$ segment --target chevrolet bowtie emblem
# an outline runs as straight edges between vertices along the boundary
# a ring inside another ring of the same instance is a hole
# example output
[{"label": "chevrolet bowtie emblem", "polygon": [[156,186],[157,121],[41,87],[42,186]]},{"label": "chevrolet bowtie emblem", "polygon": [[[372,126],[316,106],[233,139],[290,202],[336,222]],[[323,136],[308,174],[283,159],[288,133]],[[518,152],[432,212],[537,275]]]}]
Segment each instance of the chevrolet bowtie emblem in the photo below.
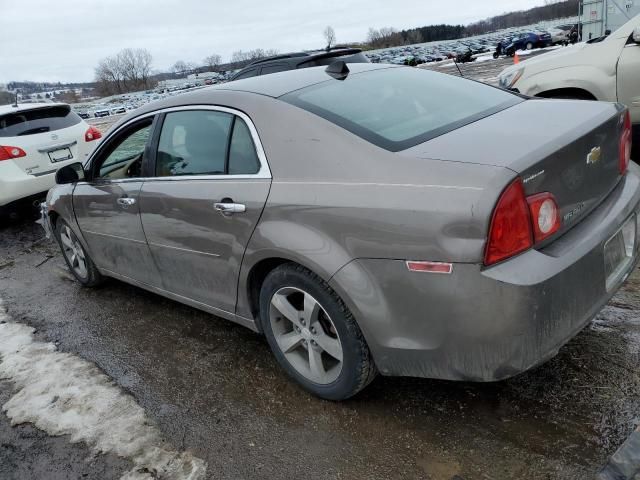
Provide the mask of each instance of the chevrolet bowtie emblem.
[{"label": "chevrolet bowtie emblem", "polygon": [[586,164],[590,165],[598,163],[601,159],[601,147],[594,147],[587,156]]}]

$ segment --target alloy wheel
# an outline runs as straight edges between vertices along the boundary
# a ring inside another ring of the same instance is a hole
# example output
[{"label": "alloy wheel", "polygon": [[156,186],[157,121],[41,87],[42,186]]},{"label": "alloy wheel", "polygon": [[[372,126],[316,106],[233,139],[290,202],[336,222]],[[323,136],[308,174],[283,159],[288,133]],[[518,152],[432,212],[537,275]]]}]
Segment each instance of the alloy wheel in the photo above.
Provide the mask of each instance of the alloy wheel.
[{"label": "alloy wheel", "polygon": [[69,263],[73,271],[81,278],[86,278],[88,274],[87,269],[87,263],[85,257],[84,251],[76,236],[67,224],[63,226],[60,232],[60,239],[63,252]]},{"label": "alloy wheel", "polygon": [[282,287],[271,297],[269,318],[277,345],[286,359],[295,370],[310,381],[318,384],[325,385],[332,383],[338,378],[342,370],[343,360],[343,351],[342,344],[334,324],[326,311],[318,301],[308,293],[293,287]]}]

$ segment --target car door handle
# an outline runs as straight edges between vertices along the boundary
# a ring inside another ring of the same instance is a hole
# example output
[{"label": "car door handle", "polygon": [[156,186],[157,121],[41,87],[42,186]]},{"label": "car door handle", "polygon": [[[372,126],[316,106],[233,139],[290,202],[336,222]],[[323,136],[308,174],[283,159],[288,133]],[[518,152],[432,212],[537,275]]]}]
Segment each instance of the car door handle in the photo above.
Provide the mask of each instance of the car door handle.
[{"label": "car door handle", "polygon": [[214,209],[219,212],[223,215],[228,216],[238,213],[242,213],[246,212],[246,207],[244,204],[230,203],[225,203],[221,202],[219,203],[214,203]]},{"label": "car door handle", "polygon": [[118,204],[126,208],[126,207],[134,205],[137,201],[133,198],[124,197],[122,198],[118,198],[117,200],[117,204]]}]

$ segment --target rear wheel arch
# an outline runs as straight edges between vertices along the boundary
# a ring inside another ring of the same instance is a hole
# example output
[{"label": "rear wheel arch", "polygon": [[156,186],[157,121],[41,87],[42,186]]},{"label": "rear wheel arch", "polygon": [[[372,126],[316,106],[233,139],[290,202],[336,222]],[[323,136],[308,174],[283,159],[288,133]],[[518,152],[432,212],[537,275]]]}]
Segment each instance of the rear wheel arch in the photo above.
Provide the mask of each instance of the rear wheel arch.
[{"label": "rear wheel arch", "polygon": [[326,277],[313,268],[298,261],[283,257],[277,257],[275,256],[262,259],[252,266],[247,275],[246,288],[246,292],[250,310],[253,317],[256,321],[256,326],[259,332],[263,333],[262,326],[260,319],[260,293],[265,280],[270,273],[279,267],[286,264],[306,270],[323,282],[328,283],[331,279]]},{"label": "rear wheel arch", "polygon": [[568,87],[566,88],[561,88],[543,91],[535,95],[538,97],[543,98],[570,99],[589,100],[598,100],[592,93],[587,90],[582,88],[572,87]]},{"label": "rear wheel arch", "polygon": [[[259,302],[260,292],[265,279],[269,273],[281,265],[288,263],[295,265],[300,265],[288,259],[280,257],[272,257],[259,260],[250,270],[248,274],[246,288],[250,311],[255,319],[259,320]],[[256,325],[261,333],[262,327],[261,322],[256,320]]]}]

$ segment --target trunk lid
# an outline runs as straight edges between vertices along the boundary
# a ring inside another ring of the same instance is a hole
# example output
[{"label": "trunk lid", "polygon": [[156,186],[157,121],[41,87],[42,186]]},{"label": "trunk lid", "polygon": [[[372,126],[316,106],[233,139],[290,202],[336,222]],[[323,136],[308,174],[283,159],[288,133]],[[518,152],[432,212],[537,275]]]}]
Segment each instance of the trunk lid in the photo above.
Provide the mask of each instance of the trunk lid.
[{"label": "trunk lid", "polygon": [[558,234],[568,230],[606,198],[620,180],[619,163],[619,141],[622,130],[623,107],[617,104],[597,102],[562,100],[543,100],[531,99],[508,109],[400,153],[419,157],[496,166],[508,168],[521,177],[527,195],[544,192],[552,192],[558,204],[562,221],[562,227]]},{"label": "trunk lid", "polygon": [[71,161],[85,161],[84,136],[87,126],[78,115],[71,111],[67,105],[60,105],[52,104],[51,106],[39,107],[32,109],[23,109],[0,116],[0,145],[19,147],[25,151],[26,156],[10,160],[26,173],[37,176],[51,173],[56,170],[62,165]]}]

